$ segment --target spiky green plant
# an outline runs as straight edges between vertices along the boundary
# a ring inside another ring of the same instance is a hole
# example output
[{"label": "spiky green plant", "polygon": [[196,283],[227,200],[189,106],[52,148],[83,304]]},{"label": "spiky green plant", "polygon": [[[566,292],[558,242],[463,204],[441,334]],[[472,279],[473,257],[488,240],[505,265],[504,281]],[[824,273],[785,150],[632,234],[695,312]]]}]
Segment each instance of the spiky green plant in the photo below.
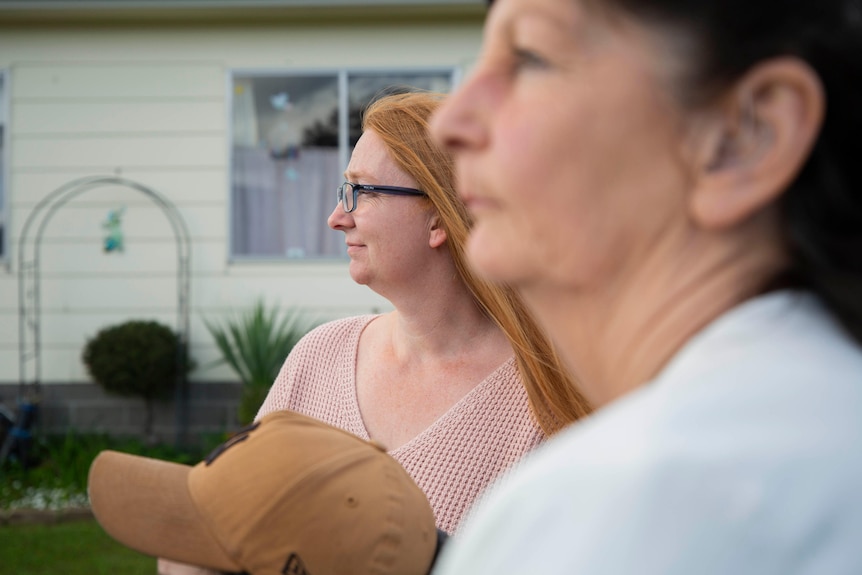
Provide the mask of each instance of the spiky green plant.
[{"label": "spiky green plant", "polygon": [[301,338],[320,323],[299,308],[291,307],[283,311],[277,306],[269,308],[259,299],[251,309],[241,312],[234,312],[232,317],[220,323],[204,319],[204,323],[214,339],[222,357],[216,364],[226,363],[239,377],[242,383],[242,395],[238,412],[238,419],[241,424],[251,423],[288,354]]}]

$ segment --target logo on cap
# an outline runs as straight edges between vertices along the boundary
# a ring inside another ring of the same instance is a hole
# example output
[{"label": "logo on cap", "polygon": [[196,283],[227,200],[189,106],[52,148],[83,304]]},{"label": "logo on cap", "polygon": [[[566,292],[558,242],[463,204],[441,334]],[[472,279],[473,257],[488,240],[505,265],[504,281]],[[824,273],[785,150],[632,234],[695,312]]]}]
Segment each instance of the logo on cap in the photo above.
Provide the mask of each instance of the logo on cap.
[{"label": "logo on cap", "polygon": [[241,428],[229,439],[211,451],[206,458],[205,461],[206,466],[211,465],[224,451],[245,440],[248,438],[251,432],[259,427],[260,422],[258,421]]},{"label": "logo on cap", "polygon": [[282,571],[283,575],[310,575],[304,564],[296,553],[291,553]]}]

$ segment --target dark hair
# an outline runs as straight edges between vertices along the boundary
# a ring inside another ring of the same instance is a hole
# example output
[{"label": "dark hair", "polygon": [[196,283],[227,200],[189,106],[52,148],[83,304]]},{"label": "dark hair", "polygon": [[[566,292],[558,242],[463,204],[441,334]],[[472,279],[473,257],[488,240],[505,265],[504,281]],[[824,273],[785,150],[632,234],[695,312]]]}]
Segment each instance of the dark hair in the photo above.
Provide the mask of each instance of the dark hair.
[{"label": "dark hair", "polygon": [[686,70],[678,83],[682,103],[697,105],[711,101],[760,61],[784,55],[802,59],[818,74],[826,94],[826,113],[823,126],[805,165],[779,201],[791,264],[780,280],[814,291],[856,340],[862,343],[862,179],[858,167],[862,116],[862,0],[671,0],[582,0],[587,7],[606,14],[628,16],[651,27],[681,35],[687,43],[682,60]]}]

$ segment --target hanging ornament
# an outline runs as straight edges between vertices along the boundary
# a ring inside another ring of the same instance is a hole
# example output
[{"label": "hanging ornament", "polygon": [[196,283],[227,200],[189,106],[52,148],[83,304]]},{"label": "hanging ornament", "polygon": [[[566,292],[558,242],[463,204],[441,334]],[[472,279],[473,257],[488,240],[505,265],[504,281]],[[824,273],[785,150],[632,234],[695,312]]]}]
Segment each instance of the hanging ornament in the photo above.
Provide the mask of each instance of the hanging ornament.
[{"label": "hanging ornament", "polygon": [[118,209],[109,211],[106,221],[101,226],[108,231],[104,239],[103,248],[105,253],[109,253],[114,251],[123,252],[124,247],[123,242],[123,233],[121,227],[121,218],[125,210],[125,206]]}]

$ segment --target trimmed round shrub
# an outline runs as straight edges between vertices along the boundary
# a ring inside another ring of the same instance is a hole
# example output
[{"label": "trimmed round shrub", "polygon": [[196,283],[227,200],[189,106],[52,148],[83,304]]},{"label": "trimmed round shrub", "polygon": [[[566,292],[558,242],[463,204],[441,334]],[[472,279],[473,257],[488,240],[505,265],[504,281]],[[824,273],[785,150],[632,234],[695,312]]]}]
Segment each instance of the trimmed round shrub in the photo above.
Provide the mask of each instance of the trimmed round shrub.
[{"label": "trimmed round shrub", "polygon": [[178,351],[179,339],[173,330],[157,322],[132,320],[115,326],[104,328],[86,343],[82,358],[92,378],[107,391],[118,395],[139,397],[146,400],[167,399],[176,388],[180,367],[178,363]]}]

